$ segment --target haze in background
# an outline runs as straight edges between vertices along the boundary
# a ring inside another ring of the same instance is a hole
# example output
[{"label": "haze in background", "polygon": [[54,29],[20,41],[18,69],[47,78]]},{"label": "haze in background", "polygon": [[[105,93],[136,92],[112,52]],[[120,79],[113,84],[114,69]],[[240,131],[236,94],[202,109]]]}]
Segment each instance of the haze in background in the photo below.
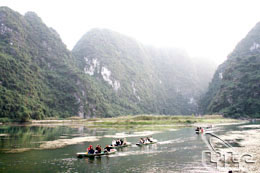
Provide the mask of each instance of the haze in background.
[{"label": "haze in background", "polygon": [[235,46],[260,19],[260,10],[259,12],[260,1],[254,0],[249,1],[243,0],[214,0],[184,0],[180,1],[168,0],[138,0],[131,0],[127,1],[117,0],[99,0],[91,1],[85,0],[63,1],[43,0],[45,1],[23,0],[1,0],[0,6],[7,6],[23,14],[28,11],[34,11],[39,15],[48,26],[52,26],[59,34],[69,49],[72,49],[75,44],[85,32],[95,27],[104,28],[108,28],[130,36],[145,44],[153,45],[159,47],[177,47],[186,50],[191,57],[209,58],[218,64],[223,62]]}]

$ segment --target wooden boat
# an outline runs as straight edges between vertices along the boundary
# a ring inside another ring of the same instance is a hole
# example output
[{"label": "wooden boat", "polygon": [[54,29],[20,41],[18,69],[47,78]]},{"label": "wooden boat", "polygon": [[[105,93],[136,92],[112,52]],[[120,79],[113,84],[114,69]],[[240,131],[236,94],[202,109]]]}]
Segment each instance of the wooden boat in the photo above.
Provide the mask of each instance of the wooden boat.
[{"label": "wooden boat", "polygon": [[153,141],[151,142],[139,143],[141,142],[135,144],[138,146],[143,146],[157,143],[157,140],[153,139]]},{"label": "wooden boat", "polygon": [[116,149],[121,148],[127,147],[132,145],[131,144],[130,142],[126,142],[126,143],[122,145],[114,146],[110,145],[109,147]]},{"label": "wooden boat", "polygon": [[115,149],[111,149],[110,152],[106,152],[102,151],[101,153],[89,154],[86,152],[82,152],[76,153],[76,154],[78,158],[89,157],[93,157],[105,155],[115,154],[117,150]]}]

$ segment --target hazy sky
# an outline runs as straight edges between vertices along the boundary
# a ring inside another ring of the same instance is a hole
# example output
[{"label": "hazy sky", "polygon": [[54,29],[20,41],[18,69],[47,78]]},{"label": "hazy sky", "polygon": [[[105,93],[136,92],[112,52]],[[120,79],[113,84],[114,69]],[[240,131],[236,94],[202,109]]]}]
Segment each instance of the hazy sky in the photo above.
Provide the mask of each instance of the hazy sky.
[{"label": "hazy sky", "polygon": [[214,60],[218,63],[223,62],[236,45],[260,19],[260,0],[91,0],[9,0],[0,0],[0,6],[7,6],[23,14],[28,11],[33,11],[37,13],[47,25],[54,28],[60,35],[62,39],[69,49],[72,49],[75,44],[81,37],[85,33],[94,27],[111,29],[132,37],[143,43],[160,47],[175,47],[185,49],[190,56],[209,58]]}]

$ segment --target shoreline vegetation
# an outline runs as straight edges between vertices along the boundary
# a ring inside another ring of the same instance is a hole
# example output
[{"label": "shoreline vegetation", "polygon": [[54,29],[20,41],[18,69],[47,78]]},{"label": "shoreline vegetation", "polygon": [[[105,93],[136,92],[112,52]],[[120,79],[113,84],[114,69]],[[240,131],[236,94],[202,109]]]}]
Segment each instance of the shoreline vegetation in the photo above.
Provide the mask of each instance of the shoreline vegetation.
[{"label": "shoreline vegetation", "polygon": [[[77,128],[83,126],[87,128],[100,129],[115,129],[121,132],[117,133],[111,137],[123,138],[124,137],[129,137],[129,134],[123,133],[130,129],[134,132],[130,136],[148,136],[159,132],[168,130],[173,131],[183,128],[187,127],[200,126],[204,127],[212,125],[219,125],[236,124],[244,122],[236,119],[226,118],[220,115],[193,116],[177,116],[155,115],[138,115],[134,116],[124,116],[109,118],[96,118],[82,119],[78,117],[72,117],[64,119],[35,120],[25,123],[5,123],[1,126],[39,126],[48,127],[67,126],[73,128]],[[100,139],[96,136],[79,136],[66,139],[62,138],[50,141],[46,141],[42,143],[38,147],[26,148],[14,148],[3,151],[6,153],[18,153],[31,150],[53,149],[62,148],[67,145],[71,145],[88,141],[95,141]],[[112,135],[107,135],[103,137],[110,137]]]},{"label": "shoreline vegetation", "polygon": [[[132,116],[128,116],[122,116],[110,118],[95,118],[83,119],[79,117],[72,117],[64,119],[58,119],[36,120],[32,120],[23,124],[26,125],[35,126],[40,125],[38,126],[51,125],[73,125],[78,124],[86,126],[90,128],[92,127],[97,128],[95,127],[110,128],[128,128],[147,129],[151,130],[152,129],[165,129],[177,127],[176,128],[191,126],[200,126],[215,125],[224,124],[237,123],[244,122],[241,120],[223,117],[222,115],[218,115],[190,116],[182,116],[178,115],[174,116],[164,115],[140,115]],[[10,124],[16,124],[15,122]]]}]

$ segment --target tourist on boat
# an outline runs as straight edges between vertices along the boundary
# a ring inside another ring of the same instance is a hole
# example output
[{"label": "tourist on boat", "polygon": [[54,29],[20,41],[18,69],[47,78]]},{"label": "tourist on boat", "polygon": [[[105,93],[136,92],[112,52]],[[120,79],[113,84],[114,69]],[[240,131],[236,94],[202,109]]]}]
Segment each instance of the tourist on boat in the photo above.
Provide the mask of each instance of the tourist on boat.
[{"label": "tourist on boat", "polygon": [[127,142],[126,138],[124,138],[123,143],[125,146],[127,143]]},{"label": "tourist on boat", "polygon": [[195,131],[197,134],[200,133],[200,127],[197,127],[195,130]]},{"label": "tourist on boat", "polygon": [[118,138],[116,141],[116,145],[114,146],[119,146],[120,144],[120,140]]},{"label": "tourist on boat", "polygon": [[112,146],[115,146],[116,144],[116,140],[113,139],[112,142]]},{"label": "tourist on boat", "polygon": [[120,145],[123,145],[124,142],[123,139],[120,139]]},{"label": "tourist on boat", "polygon": [[151,143],[152,142],[154,142],[150,139],[152,138],[147,137],[147,141]]},{"label": "tourist on boat", "polygon": [[105,148],[104,147],[104,152],[110,152],[110,148],[111,149],[107,144]]},{"label": "tourist on boat", "polygon": [[100,145],[98,145],[97,144],[95,153],[101,153],[101,149],[102,150]]},{"label": "tourist on boat", "polygon": [[154,142],[154,140],[152,136],[149,137],[149,138],[151,142]]},{"label": "tourist on boat", "polygon": [[93,145],[90,145],[87,150],[88,152],[88,154],[94,154],[95,151],[94,150],[92,146]]},{"label": "tourist on boat", "polygon": [[148,142],[147,138],[144,138],[144,143],[148,143]]},{"label": "tourist on boat", "polygon": [[145,143],[144,139],[142,138],[140,138],[140,143],[143,143],[141,144]]}]

